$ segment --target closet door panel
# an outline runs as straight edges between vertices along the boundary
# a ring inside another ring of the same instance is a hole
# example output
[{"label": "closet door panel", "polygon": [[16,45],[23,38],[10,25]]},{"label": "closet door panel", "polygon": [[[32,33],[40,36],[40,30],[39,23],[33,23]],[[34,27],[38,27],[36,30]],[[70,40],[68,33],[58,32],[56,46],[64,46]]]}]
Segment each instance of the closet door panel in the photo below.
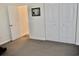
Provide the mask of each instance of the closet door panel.
[{"label": "closet door panel", "polygon": [[46,30],[46,40],[55,41],[59,42],[70,43],[75,44],[75,39],[76,25],[76,16],[77,8],[77,4],[73,4],[69,3],[71,4],[67,3],[69,4],[65,3],[67,4],[63,3],[65,4],[45,4],[45,16]]},{"label": "closet door panel", "polygon": [[59,7],[58,8],[59,4],[45,4],[45,13],[46,27],[46,40],[55,41],[59,41],[59,9],[58,11]]},{"label": "closet door panel", "polygon": [[79,45],[79,3],[78,5],[78,12],[77,23],[77,27],[76,38],[76,45]]},{"label": "closet door panel", "polygon": [[65,3],[67,4],[60,4],[60,38],[61,42],[70,43],[75,44],[75,38],[76,24],[76,6],[78,5],[74,4],[69,4]]}]

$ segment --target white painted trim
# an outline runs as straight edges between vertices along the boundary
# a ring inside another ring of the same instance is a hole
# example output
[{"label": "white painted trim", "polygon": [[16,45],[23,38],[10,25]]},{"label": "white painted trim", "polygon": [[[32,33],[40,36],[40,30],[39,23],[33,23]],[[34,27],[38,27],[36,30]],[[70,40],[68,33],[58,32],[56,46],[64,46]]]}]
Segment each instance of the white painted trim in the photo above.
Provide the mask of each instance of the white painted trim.
[{"label": "white painted trim", "polygon": [[45,40],[45,38],[39,37],[34,37],[30,35],[29,34],[30,38],[30,39],[41,40]]},{"label": "white painted trim", "polygon": [[14,41],[26,35],[30,35],[28,33],[26,34],[24,34],[20,36],[16,39],[11,40]]},{"label": "white painted trim", "polygon": [[2,45],[10,41],[11,40],[7,40],[5,41],[0,43],[0,45]]}]

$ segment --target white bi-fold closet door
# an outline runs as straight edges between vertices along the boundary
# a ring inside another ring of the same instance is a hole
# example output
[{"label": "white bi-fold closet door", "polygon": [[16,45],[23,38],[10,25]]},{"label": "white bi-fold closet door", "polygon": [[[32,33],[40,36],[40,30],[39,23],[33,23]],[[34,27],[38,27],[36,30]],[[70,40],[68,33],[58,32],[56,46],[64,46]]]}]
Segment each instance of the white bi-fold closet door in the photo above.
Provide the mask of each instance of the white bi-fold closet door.
[{"label": "white bi-fold closet door", "polygon": [[75,39],[76,25],[76,19],[77,13],[76,15],[77,9],[77,4],[60,4],[60,41],[68,43],[72,43],[75,44]]},{"label": "white bi-fold closet door", "polygon": [[59,4],[45,4],[45,16],[46,30],[46,40],[57,41],[59,41],[59,20],[60,22],[59,17]]},{"label": "white bi-fold closet door", "polygon": [[77,11],[78,9],[77,14],[77,25],[76,28],[77,26],[76,38],[76,45],[79,45],[79,4],[77,4],[78,8]]},{"label": "white bi-fold closet door", "polygon": [[77,7],[77,4],[70,4],[72,3],[68,4],[67,3],[65,4],[45,4],[45,12],[46,26],[46,40],[55,41],[59,42],[70,43],[75,44],[75,35],[76,27],[75,29],[76,25],[76,13],[77,9],[76,11]]}]

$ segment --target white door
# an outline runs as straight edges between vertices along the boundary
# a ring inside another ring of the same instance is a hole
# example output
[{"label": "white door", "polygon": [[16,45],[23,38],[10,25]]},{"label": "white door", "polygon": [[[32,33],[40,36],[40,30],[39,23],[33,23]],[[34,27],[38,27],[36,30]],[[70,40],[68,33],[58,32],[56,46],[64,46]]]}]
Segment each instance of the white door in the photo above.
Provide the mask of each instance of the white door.
[{"label": "white door", "polygon": [[7,6],[0,6],[0,45],[5,43],[9,41],[10,41],[10,33],[9,22],[8,17]]},{"label": "white door", "polygon": [[59,11],[60,9],[60,17],[59,15],[60,19],[60,32],[59,30],[60,34],[60,41],[62,42],[75,44],[75,38],[76,24],[76,16],[77,8],[77,4],[67,3],[63,4],[60,4],[59,8],[60,6]]},{"label": "white door", "polygon": [[20,37],[20,30],[19,26],[20,28],[19,23],[19,18],[16,6],[8,6],[9,19],[11,32],[12,38],[12,40],[14,40]]},{"label": "white door", "polygon": [[75,44],[75,38],[76,24],[76,11],[77,7],[76,9],[77,5],[75,4],[45,4],[45,12],[46,26],[46,40],[57,41],[58,42],[71,43]]},{"label": "white door", "polygon": [[59,4],[45,4],[45,18],[46,22],[45,20],[46,24],[46,40],[55,41],[60,41],[59,38]]},{"label": "white door", "polygon": [[[29,18],[30,30],[30,38],[40,40],[45,40],[45,28],[44,24],[45,26],[44,15],[44,4],[40,3],[42,4],[29,4],[29,11],[28,9],[29,13]],[[32,8],[40,8],[40,16],[32,16]]]},{"label": "white door", "polygon": [[77,17],[78,15],[77,20],[77,27],[76,38],[76,45],[79,45],[79,4],[77,5],[78,7],[78,13]]}]

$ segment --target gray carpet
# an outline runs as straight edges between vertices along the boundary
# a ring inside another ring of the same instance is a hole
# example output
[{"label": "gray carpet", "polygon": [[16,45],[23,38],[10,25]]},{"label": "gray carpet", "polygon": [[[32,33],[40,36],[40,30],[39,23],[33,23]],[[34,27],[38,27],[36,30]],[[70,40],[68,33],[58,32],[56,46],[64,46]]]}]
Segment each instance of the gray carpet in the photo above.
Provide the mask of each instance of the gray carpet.
[{"label": "gray carpet", "polygon": [[7,51],[2,55],[4,56],[74,56],[79,55],[79,47],[74,45],[61,43],[53,42],[46,41],[42,41],[30,39],[28,37],[25,37],[18,39],[12,42],[7,43],[1,46],[6,47],[7,47]]}]

